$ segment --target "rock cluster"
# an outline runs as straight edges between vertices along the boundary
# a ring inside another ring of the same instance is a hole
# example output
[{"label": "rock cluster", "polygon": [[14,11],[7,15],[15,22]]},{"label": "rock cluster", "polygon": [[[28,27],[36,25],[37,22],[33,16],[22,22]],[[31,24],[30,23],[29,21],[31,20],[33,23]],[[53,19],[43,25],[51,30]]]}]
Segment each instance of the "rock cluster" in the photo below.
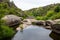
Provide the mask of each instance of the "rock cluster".
[{"label": "rock cluster", "polygon": [[59,34],[60,34],[60,24],[55,24],[51,26],[52,30],[53,31]]},{"label": "rock cluster", "polygon": [[50,29],[55,32],[60,34],[60,19],[55,19],[57,20],[51,20],[41,21],[37,21],[31,23],[33,24],[41,26],[44,26],[44,28],[49,29]]}]

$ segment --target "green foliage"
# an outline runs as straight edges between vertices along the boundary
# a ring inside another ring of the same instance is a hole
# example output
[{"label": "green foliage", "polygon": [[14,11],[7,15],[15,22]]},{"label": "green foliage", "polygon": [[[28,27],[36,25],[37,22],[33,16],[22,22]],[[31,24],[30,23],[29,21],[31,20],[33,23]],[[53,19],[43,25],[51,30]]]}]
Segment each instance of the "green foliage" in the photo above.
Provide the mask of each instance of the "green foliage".
[{"label": "green foliage", "polygon": [[12,38],[15,32],[10,28],[6,25],[5,25],[4,21],[0,20],[0,40],[4,40],[4,39],[8,40],[11,39],[11,36]]},{"label": "green foliage", "polygon": [[[9,27],[5,24],[5,21],[1,20],[1,18],[6,15],[10,15],[10,14],[17,15],[17,16],[20,16],[20,12],[22,11],[15,6],[14,6],[15,5],[7,1],[7,2],[4,2],[4,1],[0,2],[0,40],[5,40],[5,39],[8,40],[11,39],[11,37],[13,37],[14,34],[15,34],[15,31],[12,28]],[[6,0],[5,0],[6,1]],[[9,3],[10,3],[10,4]],[[11,4],[11,5],[10,5]]]},{"label": "green foliage", "polygon": [[[17,8],[13,2],[6,2],[2,1],[4,2],[0,2],[0,18],[6,15],[10,15],[11,14],[19,16],[21,16],[21,14],[22,10]],[[1,17],[1,15],[2,15],[2,16]]]},{"label": "green foliage", "polygon": [[10,15],[11,14],[19,16],[25,18],[29,17],[33,17],[38,20],[44,20],[53,19],[57,19],[53,17],[55,17],[58,12],[59,15],[60,9],[60,3],[48,5],[43,7],[35,8],[29,10],[23,11],[15,6],[13,2],[9,2],[8,0],[4,0],[6,1],[8,2],[4,2],[5,1],[3,0],[3,2],[1,2],[0,5],[0,18],[6,15]]},{"label": "green foliage", "polygon": [[54,4],[48,5],[43,7],[35,8],[28,10],[25,12],[28,16],[32,16],[36,18],[34,19],[40,20],[44,20],[55,19],[59,19],[60,17],[60,3],[56,3],[58,4]]},{"label": "green foliage", "polygon": [[[20,16],[24,18],[31,17],[33,17],[38,20],[45,20],[52,19],[52,20],[56,19],[60,19],[60,3],[48,5],[43,7],[35,8],[29,10],[23,11],[15,6],[13,2],[9,2],[9,0],[2,0],[4,1],[0,2],[0,19],[4,16],[7,15],[13,14],[14,15]],[[4,40],[6,37],[6,40],[8,40],[10,38],[14,35],[15,32],[4,23],[4,21],[0,20],[0,36],[0,40]],[[21,29],[23,29],[22,26]],[[34,24],[34,23],[33,22],[33,24]],[[8,38],[8,39],[7,39],[7,38]]]},{"label": "green foliage", "polygon": [[60,12],[55,15],[51,16],[51,18],[49,18],[54,20],[55,19],[60,19]]},{"label": "green foliage", "polygon": [[46,20],[50,19],[51,15],[52,16],[56,14],[51,10],[52,11],[48,11],[44,18],[44,20]]},{"label": "green foliage", "polygon": [[43,20],[43,17],[41,16],[37,16],[36,19],[39,20]]},{"label": "green foliage", "polygon": [[60,5],[56,6],[54,11],[56,12],[60,12]]}]

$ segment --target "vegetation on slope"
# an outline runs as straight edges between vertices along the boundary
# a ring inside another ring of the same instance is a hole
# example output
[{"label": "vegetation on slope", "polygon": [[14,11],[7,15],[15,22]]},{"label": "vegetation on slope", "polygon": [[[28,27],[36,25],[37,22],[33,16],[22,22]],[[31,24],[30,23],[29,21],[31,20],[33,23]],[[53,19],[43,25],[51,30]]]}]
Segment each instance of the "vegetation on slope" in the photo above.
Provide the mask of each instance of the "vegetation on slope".
[{"label": "vegetation on slope", "polygon": [[[4,1],[0,2],[0,17],[2,17],[6,15],[12,14],[15,15],[20,16],[20,15],[22,11],[21,9],[17,8],[13,2],[8,2],[10,1],[2,0]],[[6,1],[6,2],[5,3],[5,1]]]},{"label": "vegetation on slope", "polygon": [[19,9],[15,6],[13,2],[9,2],[9,0],[0,0],[0,36],[0,40],[6,40],[4,39],[9,40],[11,39],[11,36],[12,38],[15,33],[15,31],[4,23],[6,22],[2,20],[1,19],[3,16],[12,14],[15,15],[20,16],[20,12],[22,12],[21,9]]},{"label": "vegetation on slope", "polygon": [[25,11],[25,14],[29,16],[27,17],[31,16],[36,18],[34,19],[42,20],[55,19],[59,19],[60,17],[59,13],[60,15],[60,3],[56,3],[58,4],[54,4],[48,5],[43,7],[35,8],[28,10]]}]

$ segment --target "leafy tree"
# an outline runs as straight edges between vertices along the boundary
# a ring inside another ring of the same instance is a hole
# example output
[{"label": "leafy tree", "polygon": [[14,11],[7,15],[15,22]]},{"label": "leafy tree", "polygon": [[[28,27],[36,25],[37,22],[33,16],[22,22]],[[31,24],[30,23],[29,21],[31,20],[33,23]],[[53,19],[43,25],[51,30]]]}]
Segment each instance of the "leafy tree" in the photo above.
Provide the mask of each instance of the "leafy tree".
[{"label": "leafy tree", "polygon": [[56,12],[60,12],[60,5],[58,6],[56,6],[54,11]]}]

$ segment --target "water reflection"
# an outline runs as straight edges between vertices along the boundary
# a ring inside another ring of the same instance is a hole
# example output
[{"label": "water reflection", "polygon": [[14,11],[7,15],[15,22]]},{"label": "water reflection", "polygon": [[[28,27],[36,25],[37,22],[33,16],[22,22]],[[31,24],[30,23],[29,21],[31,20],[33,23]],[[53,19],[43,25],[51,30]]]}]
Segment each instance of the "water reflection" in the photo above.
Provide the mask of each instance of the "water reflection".
[{"label": "water reflection", "polygon": [[58,34],[52,31],[50,34],[50,37],[54,40],[60,40],[60,34]]},{"label": "water reflection", "polygon": [[19,32],[21,31],[19,30],[13,39],[14,40],[51,40],[53,39],[49,37],[49,35],[51,31],[43,28],[41,27],[31,25],[31,26],[28,27],[23,30],[23,32]]}]

